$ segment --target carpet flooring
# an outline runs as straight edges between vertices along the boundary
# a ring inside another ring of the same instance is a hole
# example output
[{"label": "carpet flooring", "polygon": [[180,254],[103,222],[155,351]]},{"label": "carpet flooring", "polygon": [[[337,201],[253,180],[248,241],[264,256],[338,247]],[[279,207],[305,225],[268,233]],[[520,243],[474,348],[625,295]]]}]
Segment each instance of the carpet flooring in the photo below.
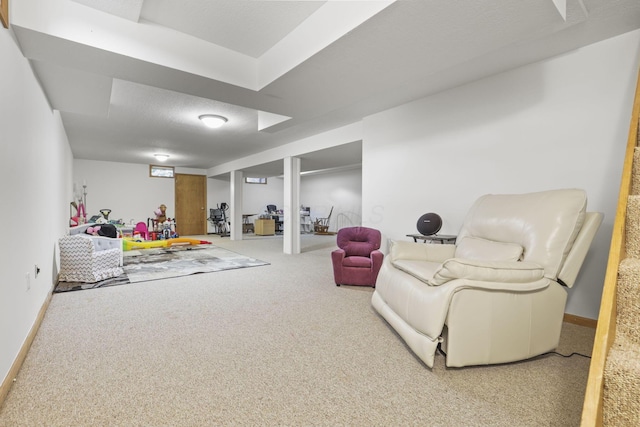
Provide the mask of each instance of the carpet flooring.
[{"label": "carpet flooring", "polygon": [[[89,292],[55,293],[32,346],[0,411],[0,426],[22,427],[245,426],[375,426],[502,427],[579,426],[590,359],[580,356],[562,357],[554,353],[517,363],[463,368],[446,368],[443,355],[437,354],[433,369],[427,368],[409,349],[389,325],[371,307],[372,288],[334,285],[330,253],[335,247],[335,236],[303,235],[300,255],[282,254],[283,237],[249,236],[240,241],[212,237],[214,244],[271,263],[263,268],[246,268],[139,283],[134,286],[114,286]],[[565,355],[591,353],[594,329],[564,323],[558,352]]]},{"label": "carpet flooring", "polygon": [[201,273],[206,273],[257,266],[268,265],[268,263],[260,260],[242,255],[217,246],[207,245],[199,246],[182,246],[166,248],[156,248],[124,251],[124,274],[119,276],[94,283],[70,282],[59,282],[55,289],[55,293],[107,287],[111,286],[184,276]]}]

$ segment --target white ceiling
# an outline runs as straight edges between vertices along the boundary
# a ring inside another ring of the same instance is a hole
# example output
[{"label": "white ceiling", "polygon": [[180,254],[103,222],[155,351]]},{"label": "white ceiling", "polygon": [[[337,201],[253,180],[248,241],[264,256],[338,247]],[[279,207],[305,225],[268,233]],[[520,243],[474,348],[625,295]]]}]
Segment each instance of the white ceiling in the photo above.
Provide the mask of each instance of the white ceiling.
[{"label": "white ceiling", "polygon": [[[366,116],[430,94],[640,28],[640,0],[566,0],[566,22],[561,12],[562,0],[447,0],[354,1],[184,0],[23,0],[11,3],[12,27],[24,55],[29,59],[53,108],[60,112],[75,158],[148,164],[153,162],[152,153],[163,152],[170,155],[167,164],[181,167],[210,168],[362,119]],[[352,146],[302,155],[302,170],[349,167],[362,161],[359,141]],[[230,121],[217,131],[205,128],[196,117],[206,113],[226,116]],[[245,172],[261,177],[281,174],[282,161],[248,168]],[[263,115],[285,120],[258,131]]]}]

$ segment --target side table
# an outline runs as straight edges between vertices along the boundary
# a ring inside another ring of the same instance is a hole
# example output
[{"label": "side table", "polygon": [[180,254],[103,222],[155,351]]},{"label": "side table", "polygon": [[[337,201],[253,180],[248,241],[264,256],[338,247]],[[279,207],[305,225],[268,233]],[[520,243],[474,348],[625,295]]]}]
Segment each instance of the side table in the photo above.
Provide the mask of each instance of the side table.
[{"label": "side table", "polygon": [[433,235],[411,234],[407,234],[407,237],[413,238],[414,242],[421,240],[425,243],[434,243],[439,242],[440,244],[451,243],[455,243],[457,236],[453,235],[439,235],[435,234]]},{"label": "side table", "polygon": [[255,235],[275,235],[275,221],[272,219],[266,219],[260,218],[255,220],[255,232],[254,230]]}]

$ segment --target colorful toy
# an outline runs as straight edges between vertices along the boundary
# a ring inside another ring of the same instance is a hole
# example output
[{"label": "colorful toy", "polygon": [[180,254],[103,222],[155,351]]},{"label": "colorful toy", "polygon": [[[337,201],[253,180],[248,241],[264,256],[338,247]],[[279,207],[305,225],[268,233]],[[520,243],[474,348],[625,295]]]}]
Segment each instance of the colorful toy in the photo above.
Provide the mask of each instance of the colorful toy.
[{"label": "colorful toy", "polygon": [[135,249],[144,249],[162,247],[166,247],[168,242],[163,240],[149,241],[140,241],[127,238],[123,240],[123,250],[127,251]]},{"label": "colorful toy", "polygon": [[101,228],[101,226],[95,226],[93,227],[88,227],[85,232],[87,234],[98,236]]},{"label": "colorful toy", "polygon": [[140,236],[141,238],[145,240],[149,240],[149,235],[148,231],[147,226],[144,222],[138,222],[135,227],[133,231],[134,238],[136,234]]},{"label": "colorful toy", "polygon": [[127,251],[135,249],[143,249],[165,247],[170,247],[176,245],[188,245],[211,244],[211,242],[196,239],[186,238],[173,238],[161,240],[149,241],[141,241],[129,238],[125,238],[123,241],[123,250]]},{"label": "colorful toy", "polygon": [[179,245],[183,245],[187,244],[192,245],[207,244],[211,244],[211,242],[207,241],[189,238],[171,238],[166,240],[164,240],[166,241],[168,246]]},{"label": "colorful toy", "polygon": [[165,222],[167,220],[166,215],[166,206],[167,205],[161,204],[154,212],[156,216],[156,222],[157,224],[161,224]]}]

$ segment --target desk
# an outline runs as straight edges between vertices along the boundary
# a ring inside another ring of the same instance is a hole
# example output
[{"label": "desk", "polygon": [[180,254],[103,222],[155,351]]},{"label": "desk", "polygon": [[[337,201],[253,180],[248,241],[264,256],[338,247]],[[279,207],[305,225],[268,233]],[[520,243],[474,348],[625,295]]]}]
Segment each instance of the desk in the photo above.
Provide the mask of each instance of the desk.
[{"label": "desk", "polygon": [[430,243],[439,242],[440,244],[451,243],[455,243],[457,236],[453,235],[427,235],[427,236],[420,234],[408,234],[407,237],[412,237],[415,243],[419,240],[423,240],[425,244],[426,243]]}]

